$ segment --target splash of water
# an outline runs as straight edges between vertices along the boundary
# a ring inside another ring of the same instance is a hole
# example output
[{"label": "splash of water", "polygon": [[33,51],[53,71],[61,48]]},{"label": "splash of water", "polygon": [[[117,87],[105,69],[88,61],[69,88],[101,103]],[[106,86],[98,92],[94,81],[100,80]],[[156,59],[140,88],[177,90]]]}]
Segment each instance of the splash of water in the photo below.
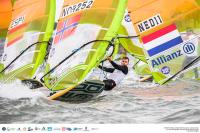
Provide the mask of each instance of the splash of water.
[{"label": "splash of water", "polygon": [[22,84],[21,81],[17,80],[10,83],[0,83],[0,97],[5,98],[11,99],[14,100],[22,98],[36,98],[43,97],[46,96],[42,93],[41,92],[29,89],[29,87]]}]

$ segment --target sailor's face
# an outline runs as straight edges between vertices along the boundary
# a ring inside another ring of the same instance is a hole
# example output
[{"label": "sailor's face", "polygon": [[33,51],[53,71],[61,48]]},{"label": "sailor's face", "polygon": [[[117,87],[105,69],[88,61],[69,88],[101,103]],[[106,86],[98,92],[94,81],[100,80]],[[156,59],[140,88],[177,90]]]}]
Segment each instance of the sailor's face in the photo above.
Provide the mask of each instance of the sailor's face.
[{"label": "sailor's face", "polygon": [[129,64],[129,60],[127,59],[122,59],[121,64],[122,65],[128,66],[127,65]]}]

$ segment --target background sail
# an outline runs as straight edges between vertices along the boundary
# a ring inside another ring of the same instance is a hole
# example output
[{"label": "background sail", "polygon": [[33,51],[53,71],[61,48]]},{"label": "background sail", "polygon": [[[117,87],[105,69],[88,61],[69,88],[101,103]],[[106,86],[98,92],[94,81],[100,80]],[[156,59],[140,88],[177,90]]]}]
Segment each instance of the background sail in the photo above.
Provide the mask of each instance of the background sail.
[{"label": "background sail", "polygon": [[[139,36],[138,36],[133,24],[132,21],[130,14],[131,12],[126,11],[126,12],[123,19],[122,24],[118,32],[119,36],[123,37],[125,38],[119,38],[119,42],[123,47],[126,51],[134,57],[132,61],[134,62],[134,64],[133,68],[135,72],[139,75],[144,76],[144,75],[148,75],[150,74],[150,70],[148,65],[146,59],[143,49],[140,43],[140,39]],[[128,5],[134,5],[135,2],[134,1],[130,1],[129,0]],[[131,36],[135,36],[136,37],[128,38]]]},{"label": "background sail", "polygon": [[84,79],[88,74],[104,57],[106,53],[107,48],[109,45],[109,41],[102,41],[92,42],[83,48],[79,49],[78,48],[91,41],[98,40],[111,40],[116,34],[119,28],[126,6],[127,0],[79,0],[65,0],[62,13],[59,20],[57,25],[57,29],[51,49],[47,63],[47,70],[51,70],[56,66],[64,59],[72,53],[78,51],[73,56],[65,61],[61,64],[51,73],[45,77],[45,83],[47,87],[53,90],[60,90],[77,84],[84,80]]},{"label": "background sail", "polygon": [[[14,4],[12,15],[12,21],[10,24],[5,47],[4,48],[3,63],[5,67],[24,50],[29,46],[35,43],[37,43],[36,45],[32,47],[15,61],[9,68],[4,71],[6,79],[18,78],[23,79],[32,77],[40,64],[43,62],[45,56],[46,50],[48,43],[47,43],[52,34],[54,24],[55,8],[55,0],[16,0]],[[38,43],[39,42],[44,42],[42,43]]]},{"label": "background sail", "polygon": [[[0,24],[0,63],[2,60],[2,56],[4,48],[5,40],[8,28],[11,20],[12,4],[10,0],[1,0],[0,3],[0,21],[1,19]],[[0,69],[1,71],[1,67],[0,65]]]},{"label": "background sail", "polygon": [[[138,34],[140,34],[141,41],[146,57],[148,57],[148,63],[150,67],[155,80],[160,83],[163,83],[167,79],[178,73],[180,71],[191,62],[194,58],[199,56],[199,27],[200,27],[199,23],[200,19],[199,14],[200,12],[198,2],[199,4],[199,0],[184,0],[180,1],[164,0],[160,0],[152,1],[150,0],[145,2],[138,7],[132,6],[131,11],[132,20],[134,24]],[[137,3],[134,4],[137,5]]]}]

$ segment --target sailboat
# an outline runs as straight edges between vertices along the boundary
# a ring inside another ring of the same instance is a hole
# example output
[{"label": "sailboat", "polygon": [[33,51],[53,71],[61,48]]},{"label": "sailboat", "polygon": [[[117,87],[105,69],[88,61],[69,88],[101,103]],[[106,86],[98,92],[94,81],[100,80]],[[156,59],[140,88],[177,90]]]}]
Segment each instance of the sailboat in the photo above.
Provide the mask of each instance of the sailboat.
[{"label": "sailboat", "polygon": [[[85,81],[92,69],[98,66],[101,61],[107,57],[107,52],[110,47],[114,47],[114,39],[120,26],[127,4],[127,0],[108,0],[110,1],[102,0],[59,0],[55,1],[51,0],[41,0],[28,1],[17,0],[14,5],[14,9],[12,19],[7,36],[7,41],[4,50],[4,61],[1,63],[5,66],[1,72],[4,81],[10,81],[15,79],[19,79],[26,83],[36,84],[38,86],[45,86],[45,92],[49,91],[48,95],[52,95],[50,99],[66,100],[79,98],[86,99],[98,95],[103,91],[104,83],[98,80],[93,81],[89,80]],[[33,8],[36,12],[32,12]]]},{"label": "sailboat", "polygon": [[39,66],[43,63],[50,40],[54,28],[55,16],[55,0],[16,0],[14,4],[12,12],[12,19],[7,32],[6,41],[4,48],[3,59],[1,63],[3,67],[0,73],[2,78],[5,82],[9,82],[16,79],[21,79],[21,80],[29,78],[33,78]]},{"label": "sailboat", "polygon": [[65,0],[63,5],[61,14],[58,21],[55,33],[49,54],[46,63],[45,74],[41,77],[41,81],[48,89],[54,93],[51,97],[51,99],[68,100],[66,101],[73,100],[82,99],[86,100],[98,95],[103,91],[104,85],[103,81],[97,80],[85,80],[93,68],[97,67],[102,60],[106,58],[108,48],[115,44],[111,42],[116,35],[116,34],[120,26],[126,6],[128,0],[94,0],[85,1],[81,0]]},{"label": "sailboat", "polygon": [[[180,1],[164,0],[135,0],[133,4],[128,4],[128,8],[130,12],[131,19],[144,51],[146,59],[150,69],[152,76],[153,74],[154,81],[160,84],[164,84],[172,80],[183,72],[186,74],[182,74],[182,77],[194,78],[198,78],[199,51],[199,37],[200,19],[199,15],[200,13],[200,9],[199,0],[184,0]],[[133,2],[132,0],[128,2]],[[191,67],[195,65],[198,66]],[[188,71],[187,74],[185,72]]]}]

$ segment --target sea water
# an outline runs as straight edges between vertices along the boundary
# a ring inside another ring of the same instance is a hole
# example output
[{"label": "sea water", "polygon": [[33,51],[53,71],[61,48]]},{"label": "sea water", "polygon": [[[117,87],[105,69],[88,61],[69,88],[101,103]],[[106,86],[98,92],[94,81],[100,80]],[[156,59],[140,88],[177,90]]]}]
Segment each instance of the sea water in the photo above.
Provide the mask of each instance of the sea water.
[{"label": "sea water", "polygon": [[85,123],[92,124],[99,124],[104,123],[108,124],[112,123],[117,124],[126,123],[130,124],[143,123],[182,123],[193,123],[191,124],[200,123],[200,83],[196,81],[186,81],[180,80],[163,86],[159,86],[153,83],[140,83],[136,79],[129,77],[123,81],[120,85],[113,90],[108,92],[104,92],[98,97],[88,102],[82,103],[71,103],[48,100],[44,94],[38,91],[30,90],[28,86],[23,86],[19,80],[9,84],[5,84],[1,83],[0,88],[0,124],[8,124],[15,123],[13,124],[28,123],[52,123],[75,124],[81,124]]}]

